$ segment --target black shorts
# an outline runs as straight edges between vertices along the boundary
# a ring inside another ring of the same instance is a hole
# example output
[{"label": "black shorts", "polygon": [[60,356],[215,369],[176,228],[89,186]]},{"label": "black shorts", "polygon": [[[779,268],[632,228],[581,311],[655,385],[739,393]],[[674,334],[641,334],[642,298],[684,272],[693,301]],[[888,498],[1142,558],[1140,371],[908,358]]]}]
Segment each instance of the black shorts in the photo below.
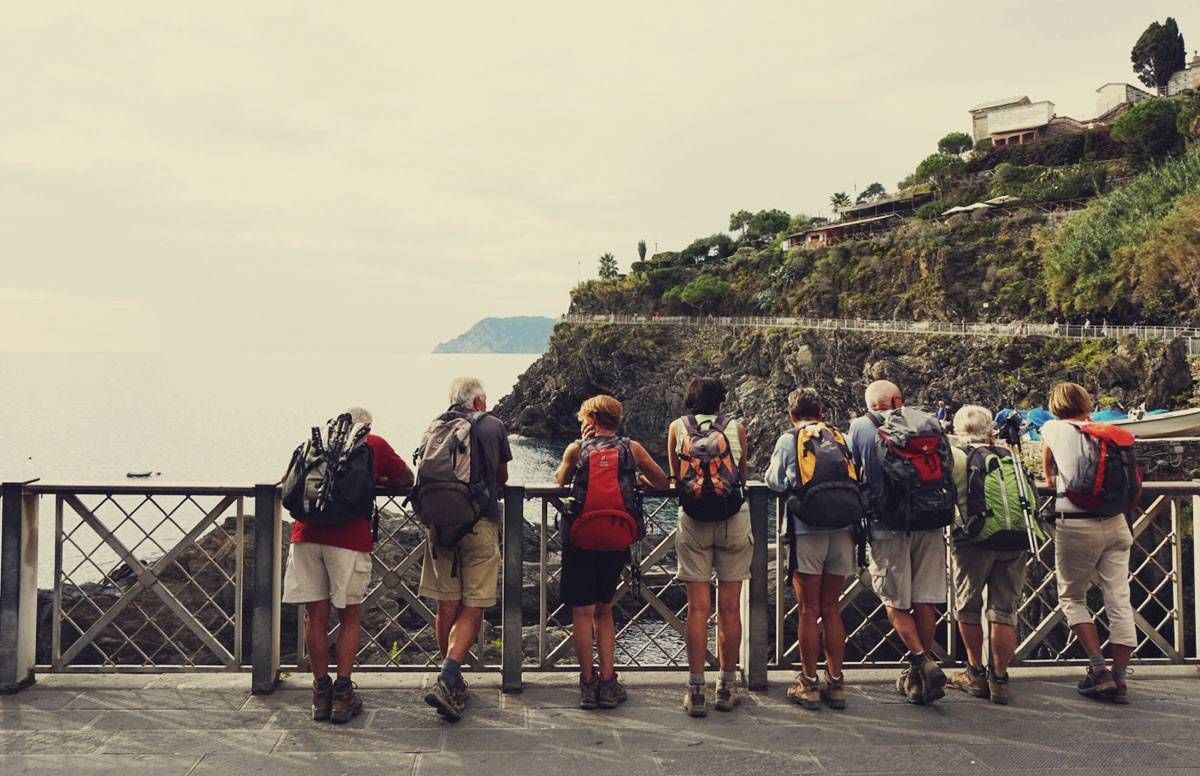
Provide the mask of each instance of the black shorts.
[{"label": "black shorts", "polygon": [[602,551],[578,549],[568,545],[563,549],[560,591],[563,604],[574,607],[612,603],[622,572],[630,558],[629,551]]}]

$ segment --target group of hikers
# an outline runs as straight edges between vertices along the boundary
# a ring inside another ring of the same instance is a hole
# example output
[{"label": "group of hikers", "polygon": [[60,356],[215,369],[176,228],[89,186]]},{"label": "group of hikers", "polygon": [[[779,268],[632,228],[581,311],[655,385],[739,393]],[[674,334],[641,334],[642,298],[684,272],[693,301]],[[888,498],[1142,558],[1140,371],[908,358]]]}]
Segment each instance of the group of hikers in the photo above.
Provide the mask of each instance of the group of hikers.
[{"label": "group of hikers", "polygon": [[[798,608],[797,638],[801,669],[786,696],[805,709],[845,709],[847,696],[842,668],[846,636],[838,601],[848,576],[866,564],[872,586],[907,653],[895,690],[912,704],[930,704],[944,696],[946,685],[1000,705],[1009,703],[1009,670],[1017,642],[1017,614],[1030,556],[1053,531],[1058,595],[1066,620],[1090,662],[1077,691],[1122,705],[1128,702],[1126,671],[1136,640],[1128,580],[1131,534],[1126,520],[1140,494],[1140,476],[1127,431],[1090,421],[1091,396],[1077,383],[1058,383],[1051,391],[1048,408],[1058,418],[1042,426],[1044,473],[1056,495],[1049,509],[1038,511],[1035,486],[1017,450],[997,443],[990,409],[969,403],[955,411],[949,436],[937,417],[906,406],[899,386],[881,379],[866,387],[864,412],[843,431],[827,420],[815,389],[798,387],[787,398],[788,428],[779,435],[763,478],[786,505],[778,539],[788,547],[788,572]],[[487,395],[479,379],[466,377],[451,382],[449,409],[430,424],[410,466],[372,429],[369,411],[353,406],[296,450],[283,483],[283,502],[294,517],[283,602],[305,605],[307,649],[313,673],[312,718],[344,723],[363,710],[351,676],[359,644],[361,607],[372,574],[372,507],[375,484],[409,488],[414,513],[427,530],[419,593],[436,602],[436,639],[444,664],[424,700],[448,721],[461,719],[469,697],[462,667],[479,634],[484,612],[498,601],[500,500],[512,455],[504,425],[488,411]],[[687,587],[685,635],[689,675],[681,706],[691,716],[734,709],[744,698],[738,679],[742,584],[750,578],[753,544],[745,485],[750,478],[746,427],[725,413],[726,389],[718,379],[696,376],[685,389],[685,413],[668,427],[666,472],[640,443],[620,435],[623,407],[612,395],[591,396],[578,408],[579,439],[566,447],[554,479],[571,490],[563,512],[560,596],[571,612],[582,709],[613,709],[628,697],[615,669],[614,599],[637,542],[645,535],[641,491],[674,489],[679,502],[675,547],[678,580]],[[946,540],[954,556],[952,604],[968,665],[948,679],[932,654],[938,606],[946,604]],[[1094,579],[1103,595],[1111,656],[1110,668],[1086,597]],[[718,676],[711,695],[706,681],[710,617],[716,605]],[[340,612],[335,678],[329,674],[329,609]]]}]

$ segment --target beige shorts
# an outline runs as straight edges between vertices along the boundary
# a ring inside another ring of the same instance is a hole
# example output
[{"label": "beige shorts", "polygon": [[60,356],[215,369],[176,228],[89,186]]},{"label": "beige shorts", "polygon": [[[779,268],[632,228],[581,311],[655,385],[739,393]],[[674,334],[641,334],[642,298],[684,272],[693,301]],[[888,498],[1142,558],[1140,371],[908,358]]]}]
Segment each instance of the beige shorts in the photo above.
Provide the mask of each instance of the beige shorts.
[{"label": "beige shorts", "polygon": [[371,553],[309,542],[291,544],[284,580],[283,603],[298,604],[328,600],[338,609],[361,604],[366,595],[372,572],[372,558]]},{"label": "beige shorts", "polygon": [[722,522],[708,523],[694,520],[680,510],[675,540],[678,568],[676,579],[685,582],[709,582],[715,573],[719,581],[740,581],[749,579],[753,554],[753,543],[748,501],[737,514]]},{"label": "beige shorts", "polygon": [[[469,607],[488,608],[497,603],[497,584],[500,566],[498,531],[499,522],[491,519],[480,519],[476,525],[474,531],[462,538],[456,550],[435,547],[427,541],[422,564],[419,595],[439,601],[460,601]],[[454,568],[457,553],[458,569]]]},{"label": "beige shorts", "polygon": [[947,601],[946,546],[942,530],[928,530],[909,533],[898,533],[889,538],[873,538],[869,545],[869,567],[873,590],[887,607],[902,610],[911,609],[913,604],[943,604]]},{"label": "beige shorts", "polygon": [[1000,551],[977,548],[967,545],[954,545],[953,550],[955,563],[954,568],[955,598],[958,621],[970,624],[982,624],[983,593],[986,586],[988,599],[987,618],[989,622],[1017,626],[1017,612],[1026,576],[1026,564],[1030,554],[1023,550]]},{"label": "beige shorts", "polygon": [[811,575],[827,575],[848,577],[854,574],[857,568],[855,558],[855,539],[849,530],[837,530],[835,531],[815,531],[794,535],[796,566],[796,573]]}]

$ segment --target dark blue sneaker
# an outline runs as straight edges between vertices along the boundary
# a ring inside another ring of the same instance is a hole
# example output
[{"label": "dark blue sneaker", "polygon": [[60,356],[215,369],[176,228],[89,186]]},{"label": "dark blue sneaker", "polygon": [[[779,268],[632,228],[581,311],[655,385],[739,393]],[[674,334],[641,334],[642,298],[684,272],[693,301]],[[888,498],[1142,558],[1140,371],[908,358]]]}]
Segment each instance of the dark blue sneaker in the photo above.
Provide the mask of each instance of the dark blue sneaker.
[{"label": "dark blue sneaker", "polygon": [[1090,697],[1103,697],[1117,692],[1117,686],[1111,671],[1106,668],[1095,674],[1089,667],[1084,678],[1078,682],[1077,687],[1080,694]]}]

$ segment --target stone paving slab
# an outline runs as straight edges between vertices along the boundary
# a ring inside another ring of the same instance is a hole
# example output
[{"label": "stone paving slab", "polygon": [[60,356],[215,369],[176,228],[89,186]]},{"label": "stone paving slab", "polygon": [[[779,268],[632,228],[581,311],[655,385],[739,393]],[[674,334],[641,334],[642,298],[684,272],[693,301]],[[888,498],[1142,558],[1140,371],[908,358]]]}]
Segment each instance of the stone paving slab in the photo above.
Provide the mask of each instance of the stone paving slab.
[{"label": "stone paving slab", "polygon": [[308,679],[290,676],[271,696],[250,696],[244,675],[41,676],[37,685],[17,695],[0,697],[0,774],[68,775],[215,774],[467,774],[471,776],[558,776],[563,773],[686,776],[791,773],[1056,773],[1200,774],[1200,672],[1195,668],[1140,668],[1130,682],[1131,706],[1121,707],[1080,697],[1072,687],[1079,671],[1025,669],[1014,673],[1012,706],[1000,707],[953,691],[932,707],[911,706],[893,691],[895,671],[848,671],[849,709],[805,711],[783,696],[792,674],[772,674],[769,691],[748,694],[739,709],[694,720],[681,712],[684,674],[644,673],[625,676],[631,700],[612,711],[579,711],[573,674],[530,675],[523,693],[502,695],[497,675],[467,675],[472,688],[467,717],[458,724],[447,723],[422,702],[429,674],[364,674],[356,677],[367,705],[365,713],[342,727],[310,719]]}]

